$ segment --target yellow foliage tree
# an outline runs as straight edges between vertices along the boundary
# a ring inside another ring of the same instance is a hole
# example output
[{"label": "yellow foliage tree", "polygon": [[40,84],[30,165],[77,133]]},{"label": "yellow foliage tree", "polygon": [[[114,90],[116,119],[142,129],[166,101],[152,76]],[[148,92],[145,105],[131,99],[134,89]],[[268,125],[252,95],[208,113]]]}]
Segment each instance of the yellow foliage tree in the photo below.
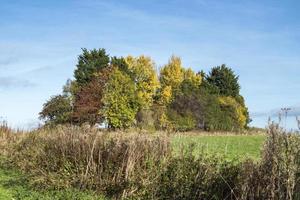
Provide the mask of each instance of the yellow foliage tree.
[{"label": "yellow foliage tree", "polygon": [[202,81],[202,78],[200,74],[196,74],[191,68],[187,68],[189,69],[184,70],[184,80],[188,80],[192,82],[192,83],[196,85],[200,85]]},{"label": "yellow foliage tree", "polygon": [[143,55],[138,57],[128,56],[125,59],[125,61],[128,66],[128,71],[135,83],[136,90],[137,100],[140,106],[140,108],[144,108],[146,109],[150,107],[152,105],[153,101],[153,97],[160,85],[158,79],[157,74],[155,68],[155,64],[153,60],[149,57]]},{"label": "yellow foliage tree", "polygon": [[161,68],[160,73],[160,80],[162,89],[161,98],[162,103],[167,104],[171,101],[171,98],[174,92],[177,90],[184,79],[184,68],[182,67],[182,63],[180,58],[175,56],[172,56],[167,64]]},{"label": "yellow foliage tree", "polygon": [[166,86],[162,89],[161,94],[161,102],[164,102],[166,104],[170,103],[172,96],[172,90],[171,86]]},{"label": "yellow foliage tree", "polygon": [[167,64],[161,69],[160,74],[160,79],[162,86],[162,87],[167,86],[171,86],[172,88],[173,89],[179,86],[182,81],[183,81],[184,77],[184,68],[182,67],[182,63],[180,58],[175,56],[172,56]]},{"label": "yellow foliage tree", "polygon": [[229,106],[233,108],[234,108],[235,113],[235,117],[238,122],[240,128],[244,128],[247,122],[247,117],[245,115],[245,107],[238,103],[233,97],[227,96],[222,96],[218,98],[220,104],[224,106]]}]

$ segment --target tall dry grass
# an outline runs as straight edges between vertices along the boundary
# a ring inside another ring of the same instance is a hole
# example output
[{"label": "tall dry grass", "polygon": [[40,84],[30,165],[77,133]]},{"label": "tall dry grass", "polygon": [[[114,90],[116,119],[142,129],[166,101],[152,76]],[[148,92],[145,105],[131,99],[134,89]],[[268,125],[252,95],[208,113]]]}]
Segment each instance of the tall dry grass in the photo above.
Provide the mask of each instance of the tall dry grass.
[{"label": "tall dry grass", "polygon": [[170,137],[165,134],[146,134],[115,132],[102,132],[93,129],[81,127],[59,127],[48,129],[44,129],[22,134],[14,134],[9,130],[3,130],[0,137],[13,139],[5,139],[4,145],[7,150],[5,155],[11,164],[31,175],[32,184],[39,188],[52,188],[59,189],[73,187],[97,191],[115,199],[239,199],[243,200],[278,199],[300,199],[300,136],[293,133],[288,133],[275,124],[271,124],[268,130],[268,137],[262,152],[262,157],[260,161],[254,161],[250,160],[238,162],[229,162],[219,157],[193,154],[193,144],[188,148],[182,150],[180,155],[173,156],[170,141]]},{"label": "tall dry grass", "polygon": [[9,151],[9,147],[11,147],[11,145],[16,143],[16,141],[22,138],[23,132],[23,131],[18,130],[14,130],[8,126],[7,122],[5,121],[0,121],[0,150],[1,148],[0,154],[1,158],[3,156],[7,156],[7,154]]},{"label": "tall dry grass", "polygon": [[104,193],[109,196],[113,196],[117,198],[125,198],[137,192],[141,188],[145,187],[155,179],[155,174],[150,175],[151,168],[157,168],[170,154],[169,141],[167,137],[163,136],[153,136],[132,134],[100,132],[96,130],[77,127],[58,127],[53,129],[44,129],[30,133],[16,144],[13,145],[9,156],[13,162],[22,170],[34,176],[34,184],[40,187],[52,187],[57,189],[69,187],[75,187],[83,189],[93,189]]},{"label": "tall dry grass", "polygon": [[275,123],[269,125],[268,133],[268,137],[263,150],[261,162],[257,164],[250,161],[243,164],[243,174],[241,178],[242,182],[242,192],[241,199],[249,199],[253,200],[260,199],[300,199],[300,136],[296,133],[287,132],[287,131],[281,128]]}]

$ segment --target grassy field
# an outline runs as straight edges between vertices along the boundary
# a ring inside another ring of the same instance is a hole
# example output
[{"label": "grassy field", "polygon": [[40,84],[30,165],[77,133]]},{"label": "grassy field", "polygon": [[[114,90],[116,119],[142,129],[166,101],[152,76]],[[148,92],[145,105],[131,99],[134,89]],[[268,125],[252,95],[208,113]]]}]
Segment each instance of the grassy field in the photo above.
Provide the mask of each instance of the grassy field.
[{"label": "grassy field", "polygon": [[214,135],[216,136],[210,135],[201,135],[203,136],[195,135],[178,135],[174,137],[172,143],[175,153],[178,153],[183,145],[185,147],[191,144],[194,144],[195,148],[193,153],[196,155],[200,153],[210,154],[222,156],[229,160],[236,159],[242,159],[251,158],[256,160],[260,158],[261,149],[266,138],[266,136],[262,135]]},{"label": "grassy field", "polygon": [[0,164],[0,200],[41,200],[39,199],[48,200],[82,200],[80,199],[87,200],[104,200],[104,197],[98,197],[92,193],[88,193],[80,192],[75,190],[53,191],[37,191],[32,189],[29,185],[25,178],[22,174],[10,169],[5,168]]}]

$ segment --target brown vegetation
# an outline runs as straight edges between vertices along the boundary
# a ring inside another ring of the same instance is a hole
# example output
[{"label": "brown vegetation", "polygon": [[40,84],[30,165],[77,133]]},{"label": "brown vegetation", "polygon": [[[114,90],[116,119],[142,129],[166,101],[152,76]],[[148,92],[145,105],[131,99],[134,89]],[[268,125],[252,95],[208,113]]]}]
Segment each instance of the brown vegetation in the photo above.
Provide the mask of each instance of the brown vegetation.
[{"label": "brown vegetation", "polygon": [[143,134],[115,132],[116,133],[102,132],[88,128],[70,127],[60,127],[49,129],[43,129],[24,134],[20,137],[15,137],[11,131],[2,128],[0,132],[1,140],[0,145],[5,146],[7,150],[5,156],[10,163],[27,173],[31,175],[32,184],[38,187],[60,189],[74,187],[82,189],[91,189],[110,197],[118,199],[243,199],[299,199],[300,187],[299,177],[300,171],[300,137],[292,133],[287,133],[276,125],[272,124],[268,130],[268,138],[263,150],[261,161],[246,161],[230,162],[218,157],[203,155],[192,155],[193,145],[188,148],[182,149],[180,156],[172,154],[169,137],[164,134]]}]

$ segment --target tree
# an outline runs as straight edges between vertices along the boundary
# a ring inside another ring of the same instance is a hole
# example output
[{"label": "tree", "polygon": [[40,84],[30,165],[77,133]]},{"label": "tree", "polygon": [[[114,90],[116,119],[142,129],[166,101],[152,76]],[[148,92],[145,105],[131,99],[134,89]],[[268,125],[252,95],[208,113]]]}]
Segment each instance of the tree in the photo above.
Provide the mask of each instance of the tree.
[{"label": "tree", "polygon": [[243,108],[243,113],[246,118],[246,123],[244,128],[248,128],[249,123],[253,120],[250,118],[250,117],[248,109],[245,103],[244,97],[241,95],[237,96],[235,99],[244,109]]},{"label": "tree", "polygon": [[144,130],[142,129],[149,131],[155,130],[155,114],[153,110],[151,109],[141,109],[143,110],[139,110],[136,115],[136,125],[140,130]]},{"label": "tree", "polygon": [[62,95],[69,98],[72,105],[74,105],[75,99],[75,97],[78,92],[80,88],[78,86],[77,82],[73,80],[69,79],[68,79],[62,89]]},{"label": "tree", "polygon": [[155,63],[150,59],[152,58],[141,55],[143,56],[135,57],[129,56],[125,58],[125,61],[128,67],[127,72],[130,76],[134,82],[136,90],[137,101],[139,105],[140,109],[149,109],[153,103],[153,98],[156,92],[160,85],[159,84],[158,78],[155,69]]},{"label": "tree", "polygon": [[135,91],[135,87],[134,83],[127,73],[125,73],[115,67],[112,72],[110,76],[107,84],[105,88],[104,96],[102,100],[104,104],[102,112],[109,125],[109,127],[114,128],[128,128],[134,123],[135,119],[138,109],[138,105],[136,101]]},{"label": "tree", "polygon": [[180,91],[176,95],[171,103],[168,107],[168,117],[171,122],[176,130],[185,131],[203,127],[204,117],[204,103],[202,95],[200,94],[199,85],[194,82],[193,80],[189,79],[185,79],[180,86]]},{"label": "tree", "polygon": [[197,117],[202,114],[201,113],[201,104],[197,101],[197,97],[193,95],[190,94],[186,96],[182,94],[176,96],[168,108],[167,113],[168,119],[172,125],[172,126],[175,130],[182,131],[186,131],[195,129],[199,123],[200,120]]},{"label": "tree", "polygon": [[224,64],[223,65],[212,68],[211,72],[209,74],[206,78],[207,82],[211,85],[216,88],[219,95],[226,96],[230,96],[235,97],[239,95],[240,90],[240,86],[238,82],[239,77],[234,74],[233,70],[229,68]]},{"label": "tree", "polygon": [[[161,90],[161,97],[162,103],[167,104],[171,102],[173,94],[177,92],[179,87],[181,83],[184,79],[184,69],[182,66],[181,60],[179,57],[173,56],[169,60],[168,64],[163,67],[160,71],[160,81],[162,89]],[[168,96],[163,96],[166,94]]]},{"label": "tree", "polygon": [[202,77],[200,73],[198,73],[196,74],[191,68],[187,68],[189,69],[184,70],[184,80],[186,80],[190,81],[190,83],[198,87],[201,85],[202,81]]},{"label": "tree", "polygon": [[86,122],[92,124],[98,123],[102,121],[103,117],[100,113],[100,110],[103,105],[101,100],[103,96],[103,89],[108,79],[110,71],[110,57],[106,54],[105,49],[95,49],[88,51],[87,49],[83,49],[83,53],[79,56],[78,61],[77,67],[74,72],[75,81],[72,82],[70,90],[73,95],[74,103],[74,109],[73,118],[75,123],[81,124]]},{"label": "tree", "polygon": [[78,63],[74,72],[74,75],[75,79],[79,86],[80,86],[84,85],[88,83],[94,78],[97,73],[98,72],[105,68],[109,66],[110,59],[109,57],[106,53],[105,49],[94,49],[89,51],[86,48],[82,49],[83,53],[78,57]]},{"label": "tree", "polygon": [[[219,100],[221,99],[220,103],[222,103],[224,109],[224,107],[225,103],[227,106],[231,103],[233,107],[237,107],[238,106],[240,110],[239,118],[242,119],[243,117],[243,122],[239,122],[246,128],[251,121],[249,114],[248,109],[245,104],[244,99],[240,94],[240,86],[238,82],[238,76],[234,74],[233,70],[227,67],[223,63],[223,65],[216,67],[214,67],[206,78],[203,84],[203,85],[211,94],[215,94],[220,96]],[[235,99],[233,100],[229,100],[231,97]]]},{"label": "tree", "polygon": [[43,109],[42,110],[39,114],[40,115],[40,119],[46,120],[46,124],[62,124],[69,123],[71,122],[72,108],[71,102],[69,97],[67,96],[61,95],[57,95],[52,97],[43,105]]},{"label": "tree", "polygon": [[197,99],[195,95],[197,93],[202,81],[202,77],[201,74],[197,74],[190,68],[184,69],[182,65],[181,60],[179,57],[172,56],[167,65],[162,68],[160,72],[160,76],[161,88],[159,92],[158,103],[166,107],[164,113],[161,113],[160,122],[170,126],[178,130],[190,130],[194,128],[199,126],[200,119],[198,112],[201,106]]},{"label": "tree", "polygon": [[235,126],[233,127],[241,129],[245,127],[247,123],[247,117],[245,114],[245,107],[243,106],[239,103],[232,97],[226,96],[222,96],[224,97],[219,97],[218,99],[220,103],[222,109],[223,108],[230,107],[233,111],[234,112],[233,115],[232,115],[235,122]]},{"label": "tree", "polygon": [[[104,88],[108,80],[108,78],[111,72],[109,67],[105,69],[101,71],[103,72],[97,74],[89,83],[81,87],[77,93],[75,97],[75,101],[74,108],[73,118],[76,123],[81,124],[86,122],[91,124],[100,123],[104,120],[104,116],[102,115],[100,111],[103,106],[103,104],[102,99],[104,95]],[[97,78],[100,77],[102,78]]]},{"label": "tree", "polygon": [[173,129],[183,131],[201,128],[209,130],[228,130],[245,128],[250,121],[248,110],[243,97],[239,94],[240,88],[238,81],[238,76],[234,74],[233,70],[223,65],[212,68],[211,72],[207,76],[203,71],[196,73],[190,68],[184,69],[180,57],[173,56],[169,59],[168,63],[162,67],[158,76],[155,69],[155,62],[149,57],[143,56],[114,57],[110,58],[103,49],[95,49],[91,50],[83,49],[82,53],[78,58],[78,63],[74,72],[75,80],[68,80],[64,86],[62,95],[55,96],[46,102],[40,114],[40,118],[45,120],[47,124],[57,124],[70,123],[81,124],[87,122],[91,124],[107,122],[110,128],[127,128],[133,125],[142,129]]}]

